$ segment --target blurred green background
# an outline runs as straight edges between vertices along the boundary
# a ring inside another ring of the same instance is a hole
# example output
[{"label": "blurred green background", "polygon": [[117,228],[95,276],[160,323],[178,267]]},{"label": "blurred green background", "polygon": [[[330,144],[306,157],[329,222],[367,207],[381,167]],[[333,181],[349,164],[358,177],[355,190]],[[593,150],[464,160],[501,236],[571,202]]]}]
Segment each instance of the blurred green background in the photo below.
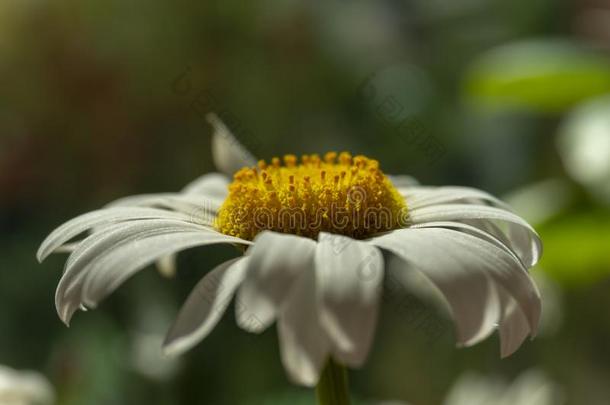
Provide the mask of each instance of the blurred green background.
[{"label": "blurred green background", "polygon": [[340,1],[310,2],[293,0],[240,2],[230,0],[197,2],[1,0],[0,11],[0,365],[42,371],[56,387],[59,404],[245,404],[312,403],[312,393],[290,385],[281,367],[274,328],[259,336],[239,331],[230,312],[206,341],[180,360],[161,358],[161,338],[190,289],[205,272],[237,252],[213,248],[191,250],[179,255],[179,274],[169,281],[152,269],[135,276],[97,310],[77,315],[69,329],[55,315],[53,295],[65,258],[57,256],[39,266],[33,254],[46,234],[59,223],[124,195],[177,190],[198,175],[213,170],[205,112],[216,111],[254,154],[264,159],[277,155],[346,150],[380,159],[384,172],[410,174],[424,184],[477,186],[505,198],[538,229],[545,244],[545,256],[533,272],[542,287],[545,310],[541,334],[508,359],[500,360],[496,335],[474,348],[455,349],[450,326],[439,339],[431,339],[417,320],[386,303],[372,354],[364,368],[350,373],[354,396],[363,399],[402,399],[417,404],[440,404],[454,381],[467,369],[512,378],[527,368],[539,368],[561,386],[570,404],[607,404],[610,397],[610,163],[610,0],[595,0]]}]

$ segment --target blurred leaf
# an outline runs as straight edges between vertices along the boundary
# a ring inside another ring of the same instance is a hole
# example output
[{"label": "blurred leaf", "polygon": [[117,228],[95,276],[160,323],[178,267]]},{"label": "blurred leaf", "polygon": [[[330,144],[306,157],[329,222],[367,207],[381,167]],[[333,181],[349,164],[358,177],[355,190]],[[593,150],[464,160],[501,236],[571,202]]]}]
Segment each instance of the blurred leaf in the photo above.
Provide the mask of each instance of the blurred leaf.
[{"label": "blurred leaf", "polygon": [[572,215],[546,225],[539,230],[543,241],[545,250],[541,263],[541,267],[554,278],[566,284],[580,285],[595,282],[610,275],[610,218],[607,213],[598,211]]},{"label": "blurred leaf", "polygon": [[495,48],[484,54],[473,63],[465,78],[465,91],[475,102],[486,106],[522,108],[543,112],[560,112],[585,99],[610,91],[610,59],[589,49],[567,41],[555,40],[530,40],[525,42],[513,43]]},{"label": "blurred leaf", "polygon": [[610,96],[606,95],[581,104],[569,114],[560,127],[557,142],[558,149],[564,165],[569,175],[575,180],[587,188],[590,193],[606,203],[610,203]]}]

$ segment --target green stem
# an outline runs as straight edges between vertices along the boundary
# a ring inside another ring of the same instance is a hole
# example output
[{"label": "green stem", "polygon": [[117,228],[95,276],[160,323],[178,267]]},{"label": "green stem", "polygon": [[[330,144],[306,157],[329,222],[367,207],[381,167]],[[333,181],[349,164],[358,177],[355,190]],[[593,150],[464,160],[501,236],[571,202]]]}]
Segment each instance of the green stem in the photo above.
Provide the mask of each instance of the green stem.
[{"label": "green stem", "polygon": [[334,362],[330,357],[316,387],[316,393],[319,405],[350,405],[347,372],[344,366]]}]

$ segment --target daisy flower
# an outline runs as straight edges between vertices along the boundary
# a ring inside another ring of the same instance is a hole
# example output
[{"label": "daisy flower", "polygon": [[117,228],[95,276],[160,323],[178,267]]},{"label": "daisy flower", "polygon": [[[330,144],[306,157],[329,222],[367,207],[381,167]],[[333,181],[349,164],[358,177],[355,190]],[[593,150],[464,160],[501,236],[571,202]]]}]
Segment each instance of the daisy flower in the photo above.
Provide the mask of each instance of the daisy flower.
[{"label": "daisy flower", "polygon": [[291,155],[258,162],[243,148],[214,114],[207,116],[214,128],[212,149],[216,165],[224,174],[233,174],[232,180],[222,174],[207,174],[179,192],[130,197],[70,220],[51,233],[37,251],[40,262],[55,251],[70,251],[56,294],[58,316],[67,324],[78,309],[93,308],[132,275],[156,262],[167,272],[172,272],[173,255],[184,249],[213,244],[235,244],[243,254],[210,270],[193,289],[166,338],[164,349],[169,354],[179,354],[198,344],[213,330],[234,297],[237,325],[249,332],[260,333],[276,322],[282,362],[291,380],[300,385],[324,387],[324,382],[344,378],[339,366],[360,367],[366,359],[374,337],[384,279],[390,276],[408,282],[412,274],[422,275],[447,307],[454,321],[458,346],[471,346],[499,329],[502,357],[513,353],[527,337],[535,335],[541,311],[540,295],[527,270],[537,262],[541,251],[541,242],[532,227],[498,199],[482,191],[464,187],[427,187],[415,185],[409,176],[385,176],[376,160],[347,153],[297,156]]}]

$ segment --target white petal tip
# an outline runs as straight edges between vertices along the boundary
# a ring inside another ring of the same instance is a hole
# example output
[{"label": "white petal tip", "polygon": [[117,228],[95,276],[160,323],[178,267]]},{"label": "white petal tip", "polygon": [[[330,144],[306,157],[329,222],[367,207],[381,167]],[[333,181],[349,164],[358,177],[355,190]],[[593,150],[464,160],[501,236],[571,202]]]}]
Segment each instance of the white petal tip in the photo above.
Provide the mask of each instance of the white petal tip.
[{"label": "white petal tip", "polygon": [[297,379],[288,377],[290,378],[290,379],[294,384],[308,388],[314,388],[318,385],[319,378],[305,379]]},{"label": "white petal tip", "polygon": [[162,345],[162,354],[167,357],[174,358],[182,355],[186,352],[194,348],[201,340],[193,339],[188,337],[178,336],[174,334],[172,329],[169,330]]},{"label": "white petal tip", "polygon": [[164,278],[168,280],[171,280],[176,278],[176,272],[168,272],[160,270],[159,269],[159,274]]},{"label": "white petal tip", "polygon": [[41,246],[41,248],[37,251],[36,256],[37,261],[40,263],[41,263],[49,257],[54,251],[50,251],[43,246]]},{"label": "white petal tip", "polygon": [[172,358],[177,357],[181,355],[190,349],[189,345],[179,339],[177,340],[164,342],[162,348],[162,352],[164,356]]},{"label": "white petal tip", "polygon": [[286,375],[290,382],[296,385],[309,388],[315,388],[319,381],[322,370],[308,369],[296,369],[285,366]]},{"label": "white petal tip", "polygon": [[509,357],[515,353],[518,349],[521,346],[516,346],[518,347],[501,347],[501,351],[500,356],[501,359],[505,359]]},{"label": "white petal tip", "polygon": [[[250,333],[256,334],[260,334],[264,332],[273,322],[275,320],[275,316],[271,317],[265,317],[262,321],[256,314],[237,305],[236,306],[236,322],[239,327],[243,330]],[[244,302],[239,300],[236,302]]]},{"label": "white petal tip", "polygon": [[62,322],[63,323],[68,327],[70,327],[70,323],[73,316],[77,310],[78,309],[67,307],[58,306],[57,308],[57,312],[58,316]]},{"label": "white petal tip", "polygon": [[262,333],[267,329],[259,323],[257,324],[253,324],[249,321],[238,321],[237,324],[241,329],[247,332],[254,334],[260,334]]}]

